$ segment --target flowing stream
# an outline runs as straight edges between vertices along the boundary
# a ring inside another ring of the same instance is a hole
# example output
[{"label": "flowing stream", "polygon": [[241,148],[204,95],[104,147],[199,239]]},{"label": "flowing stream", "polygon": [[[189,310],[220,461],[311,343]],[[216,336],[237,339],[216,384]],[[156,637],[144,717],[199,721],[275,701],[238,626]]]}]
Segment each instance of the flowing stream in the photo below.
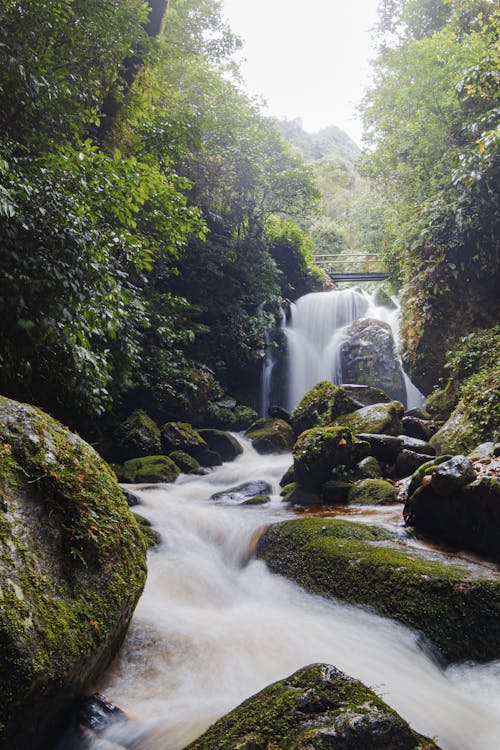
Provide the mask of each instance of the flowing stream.
[{"label": "flowing stream", "polygon": [[[162,533],[163,543],[149,554],[149,577],[123,648],[97,688],[130,711],[135,720],[108,730],[107,738],[133,750],[181,750],[218,718],[255,692],[307,664],[318,661],[330,663],[371,686],[418,731],[437,738],[443,750],[492,750],[500,746],[500,662],[484,665],[463,665],[442,670],[413,631],[359,608],[308,594],[292,583],[269,572],[263,562],[253,559],[251,553],[257,534],[264,525],[294,515],[280,500],[278,481],[290,463],[290,455],[259,456],[244,439],[244,455],[203,477],[181,476],[176,483],[139,491],[144,503],[138,509]],[[255,478],[267,481],[273,486],[272,502],[264,506],[233,506],[208,500],[213,493]]]}]

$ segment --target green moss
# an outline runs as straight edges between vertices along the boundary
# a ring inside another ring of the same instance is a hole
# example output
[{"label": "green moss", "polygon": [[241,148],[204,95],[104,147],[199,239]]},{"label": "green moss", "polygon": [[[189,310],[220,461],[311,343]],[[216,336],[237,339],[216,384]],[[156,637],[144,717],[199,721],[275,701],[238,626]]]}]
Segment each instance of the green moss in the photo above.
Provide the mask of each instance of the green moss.
[{"label": "green moss", "polygon": [[196,474],[202,472],[202,468],[196,459],[183,451],[174,451],[167,457],[177,465],[181,472],[189,474],[191,473]]},{"label": "green moss", "polygon": [[291,451],[294,441],[294,434],[291,426],[283,420],[279,419],[264,418],[256,421],[245,433],[245,437],[251,440],[252,444],[256,451],[262,454],[286,452]]},{"label": "green moss", "polygon": [[124,482],[131,483],[142,483],[171,482],[175,480],[180,473],[180,469],[171,458],[161,455],[149,456],[143,458],[133,459],[124,463],[122,475]]},{"label": "green moss", "polygon": [[281,494],[286,502],[296,505],[317,505],[322,503],[322,499],[319,493],[301,486],[296,482],[292,482],[284,487]]},{"label": "green moss", "polygon": [[182,422],[166,422],[161,429],[161,444],[163,451],[167,454],[178,450],[183,451],[198,459],[202,453],[207,450],[208,446],[197,430],[188,423]]},{"label": "green moss", "polygon": [[292,413],[291,420],[296,435],[314,427],[325,426],[331,423],[337,416],[355,410],[356,406],[342,388],[328,381],[321,381],[305,394],[299,404]]},{"label": "green moss", "polygon": [[381,528],[329,519],[310,518],[290,521],[271,526],[260,539],[257,552],[274,572],[286,575],[313,592],[372,607],[381,614],[394,618],[419,630],[442,651],[444,657],[450,660],[474,659],[483,660],[498,658],[500,654],[500,581],[495,574],[481,568],[481,575],[469,566],[435,561],[415,550],[397,548],[395,535]]},{"label": "green moss", "polygon": [[350,414],[346,414],[339,417],[335,420],[336,424],[344,426],[348,428],[354,433],[360,433],[383,434],[396,436],[402,433],[402,427],[398,417],[403,413],[403,407],[401,403],[393,400],[392,402],[376,404],[364,407]]},{"label": "green moss", "polygon": [[270,497],[266,495],[256,495],[256,496],[249,498],[241,503],[241,505],[247,505],[251,506],[267,504],[271,501]]},{"label": "green moss", "polygon": [[349,503],[365,505],[380,505],[397,502],[398,494],[397,489],[390,483],[381,479],[366,479],[356,484],[351,486],[348,498]]},{"label": "green moss", "polygon": [[248,429],[254,423],[258,416],[256,411],[249,407],[241,404],[233,408],[224,407],[213,403],[209,403],[206,410],[206,415],[204,421],[208,427],[224,430],[239,431]]},{"label": "green moss", "polygon": [[122,425],[117,429],[115,437],[115,456],[117,460],[121,461],[144,456],[157,454],[161,452],[160,433],[159,428],[144,410],[136,410],[128,417]]},{"label": "green moss", "polygon": [[314,428],[302,433],[293,447],[294,469],[296,479],[302,485],[311,489],[317,489],[330,479],[333,468],[340,466],[350,466],[352,459],[352,436],[350,430],[337,426]]},{"label": "green moss", "polygon": [[413,474],[408,489],[408,497],[410,497],[421,485],[423,477],[427,475],[432,475],[440,464],[448,460],[452,457],[449,453],[446,455],[438,456],[421,465]]}]

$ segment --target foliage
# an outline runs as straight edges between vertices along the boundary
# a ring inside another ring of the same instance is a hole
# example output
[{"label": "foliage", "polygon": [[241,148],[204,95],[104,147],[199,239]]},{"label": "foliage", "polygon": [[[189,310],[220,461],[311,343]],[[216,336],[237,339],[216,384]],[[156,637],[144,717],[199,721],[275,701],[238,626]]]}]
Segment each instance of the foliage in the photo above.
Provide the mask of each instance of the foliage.
[{"label": "foliage", "polygon": [[267,223],[265,237],[270,254],[281,272],[280,289],[282,297],[293,300],[310,291],[314,285],[321,286],[324,277],[314,264],[311,248],[312,243],[308,236],[293,222],[284,220],[274,215]]}]

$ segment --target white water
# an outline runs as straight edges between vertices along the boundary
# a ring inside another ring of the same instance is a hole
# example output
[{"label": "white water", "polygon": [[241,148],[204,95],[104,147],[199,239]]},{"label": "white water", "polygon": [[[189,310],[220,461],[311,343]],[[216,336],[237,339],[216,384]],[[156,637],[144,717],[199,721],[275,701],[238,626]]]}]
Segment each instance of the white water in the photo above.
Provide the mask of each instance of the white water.
[{"label": "white water", "polygon": [[[291,320],[285,329],[288,344],[289,360],[289,387],[286,406],[292,411],[306,392],[321,380],[330,380],[337,384],[342,382],[341,361],[341,348],[348,327],[355,321],[359,319],[371,318],[388,323],[392,329],[397,350],[399,339],[399,308],[392,310],[386,307],[374,305],[372,296],[366,292],[348,289],[308,294],[299,299],[291,308]],[[422,405],[423,396],[404,373],[407,396],[407,408]]]},{"label": "white water", "polygon": [[209,495],[247,480],[265,479],[278,491],[277,482],[290,462],[290,455],[260,457],[246,444],[244,455],[205,477],[183,478],[175,484],[144,491],[141,511],[163,535],[164,543],[150,554],[148,581],[122,651],[98,688],[113,700],[128,707],[140,720],[112,730],[108,738],[135,750],[181,750],[216,719],[265,686],[314,661],[329,662],[372,687],[417,730],[429,736],[436,736],[443,750],[492,750],[500,746],[500,664],[462,666],[442,671],[419,645],[416,635],[408,629],[357,608],[311,596],[292,583],[269,573],[262,562],[249,559],[249,549],[257,530],[264,524],[290,514],[275,494],[270,505],[258,507],[230,507],[207,501]]}]

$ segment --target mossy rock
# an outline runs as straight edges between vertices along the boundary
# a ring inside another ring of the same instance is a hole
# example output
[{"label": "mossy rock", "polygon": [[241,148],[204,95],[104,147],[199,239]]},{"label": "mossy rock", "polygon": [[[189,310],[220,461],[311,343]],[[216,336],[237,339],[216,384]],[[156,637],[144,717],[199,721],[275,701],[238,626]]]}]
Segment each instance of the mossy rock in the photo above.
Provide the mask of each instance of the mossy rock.
[{"label": "mossy rock", "polygon": [[140,514],[134,513],[134,515],[138,523],[146,544],[148,548],[152,548],[157,546],[161,543],[162,539],[160,533],[153,528],[151,522]]},{"label": "mossy rock", "polygon": [[0,494],[2,501],[0,512],[0,632],[1,652],[0,689],[0,749],[5,750],[38,750],[52,745],[76,697],[95,681],[111,661],[121,643],[145,581],[146,572],[145,545],[142,533],[110,468],[87,443],[40,410],[2,397],[0,401]]},{"label": "mossy rock", "polygon": [[161,453],[160,429],[144,410],[136,410],[118,427],[115,433],[115,437],[114,446],[112,450],[113,456],[117,461],[122,462],[134,458],[157,454]]},{"label": "mossy rock", "polygon": [[281,419],[263,418],[255,422],[245,433],[245,437],[250,440],[255,450],[260,454],[281,453],[291,451],[294,443],[295,436],[292,428],[288,423]]},{"label": "mossy rock", "polygon": [[357,408],[357,404],[351,400],[342,388],[328,381],[321,381],[306,393],[291,415],[291,423],[297,436],[306,430],[316,427],[328,425],[339,415],[353,411]]},{"label": "mossy rock", "polygon": [[124,463],[122,470],[123,481],[127,483],[164,483],[173,482],[180,473],[180,468],[170,457],[160,455],[150,456],[130,460]]},{"label": "mossy rock", "polygon": [[354,433],[382,434],[390,436],[398,436],[402,431],[402,426],[399,417],[402,416],[404,409],[403,405],[397,401],[375,404],[362,408],[350,414],[346,414],[339,417],[335,420],[336,424],[349,428]]},{"label": "mossy rock", "polygon": [[295,475],[293,463],[287,470],[283,476],[282,477],[279,483],[281,487],[282,487],[295,481]]},{"label": "mossy rock", "polygon": [[382,479],[365,479],[358,483],[351,486],[348,498],[349,503],[361,505],[383,505],[397,502],[398,498],[398,493],[396,488],[390,483]]},{"label": "mossy rock", "polygon": [[[485,434],[479,423],[474,411],[476,406],[472,400],[462,399],[455,408],[451,415],[441,428],[429,440],[430,445],[435,448],[437,453],[466,454],[472,451],[476,445],[485,440],[497,440],[500,433],[500,393],[497,389],[495,401],[489,405],[490,417],[495,411],[497,416],[496,423],[497,429],[496,434]],[[494,392],[491,388],[491,397],[494,398]]]},{"label": "mossy rock", "polygon": [[241,404],[231,408],[212,403],[207,405],[206,415],[204,421],[207,427],[223,430],[231,430],[237,432],[246,430],[254,423],[258,416],[256,411],[249,407]]},{"label": "mossy rock", "polygon": [[397,307],[396,303],[392,299],[388,292],[384,288],[379,286],[376,290],[374,296],[373,300],[376,305],[385,307],[389,309],[396,309]]},{"label": "mossy rock", "polygon": [[175,463],[182,473],[189,474],[203,474],[203,470],[198,461],[184,451],[174,451],[169,454],[168,458]]},{"label": "mossy rock", "polygon": [[356,474],[356,478],[363,479],[380,479],[382,475],[382,472],[380,464],[374,456],[368,456],[358,463],[355,470]]},{"label": "mossy rock", "polygon": [[192,456],[198,460],[203,453],[207,450],[208,446],[197,430],[188,423],[182,422],[166,422],[161,429],[161,443],[162,449],[167,455],[175,451],[180,450]]},{"label": "mossy rock", "polygon": [[413,473],[408,489],[408,496],[410,497],[421,485],[424,476],[432,476],[440,464],[449,460],[453,457],[449,455],[444,455],[435,457],[423,464]]},{"label": "mossy rock", "polygon": [[267,495],[257,495],[248,499],[243,501],[240,505],[247,506],[257,506],[267,504],[271,502],[271,498]]},{"label": "mossy rock", "polygon": [[350,467],[352,460],[352,435],[350,430],[337,426],[310,429],[301,434],[293,447],[294,469],[296,480],[303,486],[313,490],[318,489],[330,478],[333,468],[340,465]]},{"label": "mossy rock", "polygon": [[296,482],[292,482],[284,487],[281,493],[280,493],[285,501],[293,505],[305,506],[309,506],[322,504],[322,499],[319,493],[302,486]]},{"label": "mossy rock", "polygon": [[323,484],[321,488],[321,493],[322,499],[325,504],[344,504],[348,502],[348,497],[353,485],[351,483],[340,480],[334,480],[332,479]]},{"label": "mossy rock", "polygon": [[266,561],[272,571],[289,577],[312,592],[371,607],[380,614],[396,619],[422,632],[442,653],[444,658],[451,661],[474,660],[483,661],[500,658],[500,577],[489,568],[456,559],[453,563],[439,554],[399,547],[396,534],[380,527],[324,518],[308,518],[272,525],[264,532],[257,546],[257,556]]},{"label": "mossy rock", "polygon": [[218,453],[224,462],[228,462],[234,460],[243,453],[243,448],[237,439],[232,435],[225,431],[205,428],[198,432],[207,444],[209,449]]},{"label": "mossy rock", "polygon": [[214,724],[199,738],[189,745],[186,750],[310,750],[314,748],[328,750],[360,750],[364,748],[374,750],[431,750],[437,747],[434,742],[414,732],[400,716],[361,682],[326,664],[312,664],[269,686],[250,698]]},{"label": "mossy rock", "polygon": [[449,387],[445,388],[440,388],[435,390],[426,398],[425,405],[426,410],[432,418],[440,420],[447,420],[458,402],[458,395],[456,389]]}]

